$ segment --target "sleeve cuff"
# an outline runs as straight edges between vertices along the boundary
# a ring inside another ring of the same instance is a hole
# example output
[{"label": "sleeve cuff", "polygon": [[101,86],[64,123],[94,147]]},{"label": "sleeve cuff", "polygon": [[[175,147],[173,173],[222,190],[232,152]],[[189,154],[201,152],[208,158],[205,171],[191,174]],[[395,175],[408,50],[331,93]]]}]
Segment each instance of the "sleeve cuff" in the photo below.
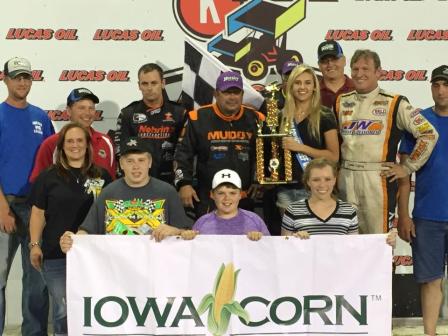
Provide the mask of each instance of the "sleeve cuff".
[{"label": "sleeve cuff", "polygon": [[180,188],[186,185],[192,185],[192,181],[186,180],[181,180],[176,183],[176,189],[179,190],[180,190]]}]

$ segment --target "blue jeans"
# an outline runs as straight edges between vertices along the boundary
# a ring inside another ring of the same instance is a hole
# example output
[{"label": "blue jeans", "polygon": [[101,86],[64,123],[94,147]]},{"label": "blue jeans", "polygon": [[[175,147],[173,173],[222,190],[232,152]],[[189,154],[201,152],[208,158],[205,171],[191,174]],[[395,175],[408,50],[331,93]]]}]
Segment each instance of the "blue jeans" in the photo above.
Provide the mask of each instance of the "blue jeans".
[{"label": "blue jeans", "polygon": [[47,259],[49,260],[44,260],[42,270],[42,275],[50,294],[53,306],[53,325],[54,335],[67,335],[67,317],[66,294],[66,259]]},{"label": "blue jeans", "polygon": [[445,262],[448,252],[448,222],[438,222],[422,219],[414,218],[414,221],[416,233],[416,238],[414,238],[411,245],[412,249],[414,265],[414,277],[418,283],[427,283],[444,277],[445,273]]},{"label": "blue jeans", "polygon": [[21,247],[23,276],[22,274],[22,313],[23,319],[21,333],[24,336],[47,336],[48,312],[48,292],[40,274],[31,266],[28,246],[29,240],[29,225],[30,207],[24,202],[11,201],[10,206],[11,210],[15,213],[17,230],[15,233],[11,234],[0,232],[0,334],[3,334],[5,319],[6,302],[5,301],[5,289],[9,272],[15,255],[20,244]]}]

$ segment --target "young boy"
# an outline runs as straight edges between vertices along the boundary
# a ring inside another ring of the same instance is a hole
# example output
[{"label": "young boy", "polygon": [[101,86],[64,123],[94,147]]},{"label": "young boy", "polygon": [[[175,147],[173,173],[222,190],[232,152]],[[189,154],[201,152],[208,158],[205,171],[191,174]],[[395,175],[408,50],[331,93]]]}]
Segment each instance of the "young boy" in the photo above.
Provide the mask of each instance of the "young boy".
[{"label": "young boy", "polygon": [[200,217],[193,226],[193,230],[187,230],[181,233],[183,239],[192,239],[198,234],[233,235],[238,235],[245,234],[251,240],[257,241],[264,235],[270,235],[270,234],[263,220],[255,213],[238,208],[239,202],[241,198],[241,178],[235,171],[228,169],[223,169],[215,174],[212,181],[212,186],[211,197],[214,201],[216,206],[216,210]]}]

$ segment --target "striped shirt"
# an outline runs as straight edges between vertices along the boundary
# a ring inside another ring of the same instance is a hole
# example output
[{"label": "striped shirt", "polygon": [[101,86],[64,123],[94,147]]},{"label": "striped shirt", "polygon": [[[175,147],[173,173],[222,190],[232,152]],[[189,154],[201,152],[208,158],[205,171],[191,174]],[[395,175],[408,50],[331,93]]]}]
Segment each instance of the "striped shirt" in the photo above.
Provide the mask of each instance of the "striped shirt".
[{"label": "striped shirt", "polygon": [[282,221],[282,228],[291,232],[304,231],[308,232],[310,235],[321,234],[333,234],[337,235],[352,234],[358,233],[358,220],[356,212],[353,206],[346,202],[337,199],[336,207],[333,213],[324,221],[311,211],[307,198],[290,204],[286,210],[285,214]]}]

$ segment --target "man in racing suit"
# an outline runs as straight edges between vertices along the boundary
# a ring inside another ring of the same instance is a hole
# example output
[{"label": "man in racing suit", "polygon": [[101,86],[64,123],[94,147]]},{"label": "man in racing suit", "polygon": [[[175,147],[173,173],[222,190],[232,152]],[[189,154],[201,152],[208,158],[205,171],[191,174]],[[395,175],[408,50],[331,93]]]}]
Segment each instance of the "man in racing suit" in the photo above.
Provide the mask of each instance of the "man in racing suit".
[{"label": "man in racing suit", "polygon": [[[232,169],[240,175],[242,182],[243,198],[240,203],[240,207],[249,209],[253,206],[251,200],[244,198],[249,192],[253,181],[255,164],[255,137],[257,130],[257,124],[259,120],[264,120],[264,115],[252,109],[242,105],[243,91],[242,76],[238,73],[229,71],[223,73],[218,77],[215,94],[216,104],[204,106],[196,110],[189,112],[185,128],[177,146],[175,156],[175,184],[178,189],[184,207],[194,207],[197,218],[213,208],[214,202],[209,198],[210,194],[212,179],[216,172],[225,168]],[[196,167],[198,184],[196,191],[192,186],[194,171],[194,159],[196,155],[197,159]]]},{"label": "man in racing suit", "polygon": [[115,142],[117,154],[120,157],[120,146],[128,141],[129,137],[136,137],[143,139],[153,154],[153,163],[151,169],[151,175],[173,185],[174,178],[173,159],[175,147],[184,122],[185,111],[183,107],[170,101],[164,93],[165,81],[163,77],[163,70],[156,64],[150,63],[142,66],[138,72],[138,82],[139,88],[142,93],[142,100],[133,102],[126,107],[122,109],[117,121],[117,126],[115,134]]},{"label": "man in racing suit", "polygon": [[[358,209],[358,213],[360,233],[384,233],[391,229],[395,211],[397,187],[397,179],[405,176],[419,169],[429,157],[438,137],[437,132],[431,124],[412,107],[404,96],[396,95],[386,92],[378,87],[378,83],[381,73],[381,66],[379,56],[375,52],[368,50],[357,50],[351,60],[351,72],[355,87],[355,91],[338,96],[336,103],[336,112],[338,117],[340,132],[342,137],[341,154],[342,159],[339,180],[339,186],[342,198],[355,205]],[[417,140],[416,144],[408,160],[399,164],[395,164],[398,143],[403,130],[409,131]]]}]

